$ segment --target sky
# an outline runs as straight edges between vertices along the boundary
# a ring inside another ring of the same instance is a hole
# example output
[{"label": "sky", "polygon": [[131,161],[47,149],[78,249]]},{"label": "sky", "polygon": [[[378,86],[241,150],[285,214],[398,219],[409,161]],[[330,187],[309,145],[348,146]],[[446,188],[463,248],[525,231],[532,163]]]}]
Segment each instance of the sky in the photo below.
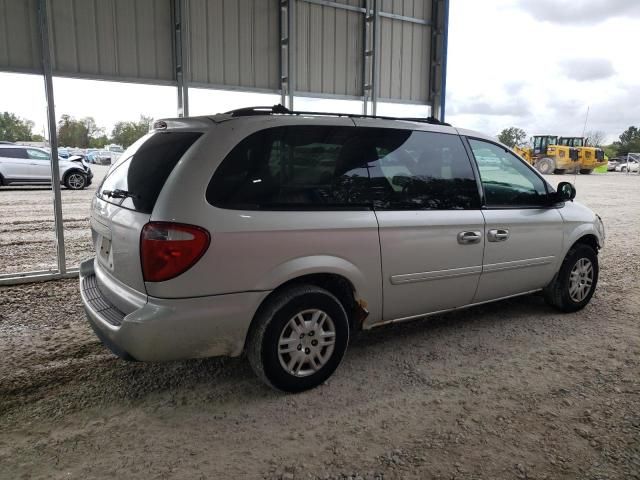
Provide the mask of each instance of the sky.
[{"label": "sky", "polygon": [[[478,130],[495,136],[504,128],[517,125],[529,134],[581,135],[584,128],[604,132],[608,142],[615,140],[628,126],[640,124],[640,63],[637,58],[640,41],[640,0],[451,0],[450,14],[446,120],[456,126]],[[155,118],[176,116],[176,88],[60,78],[54,78],[55,104],[58,117],[64,113],[80,118],[91,116],[109,132],[116,120],[137,120],[142,113]],[[42,77],[33,75],[0,74],[0,111],[9,111],[36,122],[36,133],[44,134],[46,112]],[[216,113],[250,105],[271,105],[280,101],[279,96],[196,89],[189,89],[191,115]],[[296,109],[360,113],[360,102],[308,99],[297,97],[294,103]],[[380,115],[426,116],[427,107],[384,104],[377,110]]]}]

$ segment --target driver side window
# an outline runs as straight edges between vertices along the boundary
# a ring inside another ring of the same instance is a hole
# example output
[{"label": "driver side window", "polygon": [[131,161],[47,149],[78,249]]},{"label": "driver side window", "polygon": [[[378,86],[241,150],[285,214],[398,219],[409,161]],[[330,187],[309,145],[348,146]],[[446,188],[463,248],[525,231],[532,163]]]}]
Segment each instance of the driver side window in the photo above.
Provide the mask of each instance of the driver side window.
[{"label": "driver side window", "polygon": [[545,203],[547,196],[547,190],[544,181],[529,168],[517,157],[505,149],[495,144],[480,140],[468,139],[478,166],[483,187],[487,206],[492,207],[540,206]]},{"label": "driver side window", "polygon": [[48,161],[50,157],[48,153],[39,150],[31,149],[27,149],[27,152],[30,159],[37,160]]}]

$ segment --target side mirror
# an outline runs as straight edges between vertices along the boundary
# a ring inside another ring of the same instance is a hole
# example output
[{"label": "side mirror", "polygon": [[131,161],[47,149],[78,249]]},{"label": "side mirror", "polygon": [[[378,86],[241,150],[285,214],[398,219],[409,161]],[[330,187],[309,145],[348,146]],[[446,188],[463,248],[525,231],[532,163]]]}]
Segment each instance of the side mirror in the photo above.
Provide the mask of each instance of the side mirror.
[{"label": "side mirror", "polygon": [[567,182],[560,182],[557,187],[557,190],[554,196],[554,200],[558,202],[571,201],[575,198],[576,194],[576,189],[571,183]]}]

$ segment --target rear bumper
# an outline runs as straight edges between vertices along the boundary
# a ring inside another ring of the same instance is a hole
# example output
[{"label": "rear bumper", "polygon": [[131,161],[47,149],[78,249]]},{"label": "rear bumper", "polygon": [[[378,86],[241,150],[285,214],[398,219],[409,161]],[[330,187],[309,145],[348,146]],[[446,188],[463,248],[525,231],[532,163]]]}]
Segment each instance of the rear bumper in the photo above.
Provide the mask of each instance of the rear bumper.
[{"label": "rear bumper", "polygon": [[[185,299],[162,299],[146,296],[141,304],[128,313],[121,312],[109,299],[121,295],[126,298],[131,293],[116,280],[96,282],[94,259],[89,259],[80,265],[80,289],[83,303],[89,323],[103,343],[117,355],[125,359],[145,361],[164,361],[217,356],[237,356],[242,353],[247,333],[252,319],[260,304],[269,292],[250,292]],[[108,296],[102,292],[108,288]]]}]

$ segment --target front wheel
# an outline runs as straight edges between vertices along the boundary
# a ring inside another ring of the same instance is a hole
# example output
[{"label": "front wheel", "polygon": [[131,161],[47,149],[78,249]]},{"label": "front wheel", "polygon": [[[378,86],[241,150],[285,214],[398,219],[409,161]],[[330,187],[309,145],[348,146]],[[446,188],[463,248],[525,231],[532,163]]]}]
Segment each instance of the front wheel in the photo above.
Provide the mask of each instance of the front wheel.
[{"label": "front wheel", "polygon": [[298,392],[313,388],[319,385],[332,375],[343,358],[349,339],[349,321],[344,308],[338,299],[327,290],[311,285],[301,285],[293,287],[275,295],[260,310],[250,331],[247,346],[247,355],[252,368],[261,380],[274,388],[288,392]]},{"label": "front wheel", "polygon": [[537,161],[534,166],[540,173],[545,174],[549,174],[553,172],[555,167],[555,162],[550,158],[545,157]]},{"label": "front wheel", "polygon": [[563,312],[573,312],[581,309],[588,304],[595,291],[598,279],[599,269],[597,253],[591,246],[584,244],[578,244],[569,250],[558,273],[554,279],[544,290],[545,301]]},{"label": "front wheel", "polygon": [[65,177],[64,182],[65,186],[69,189],[76,190],[80,190],[85,188],[87,184],[87,177],[83,173],[77,172],[71,172]]},{"label": "front wheel", "polygon": [[580,169],[580,174],[583,174],[588,175],[592,173],[594,171],[591,169]]},{"label": "front wheel", "polygon": [[555,169],[554,172],[554,174],[560,175],[564,174],[566,170],[564,169]]}]

